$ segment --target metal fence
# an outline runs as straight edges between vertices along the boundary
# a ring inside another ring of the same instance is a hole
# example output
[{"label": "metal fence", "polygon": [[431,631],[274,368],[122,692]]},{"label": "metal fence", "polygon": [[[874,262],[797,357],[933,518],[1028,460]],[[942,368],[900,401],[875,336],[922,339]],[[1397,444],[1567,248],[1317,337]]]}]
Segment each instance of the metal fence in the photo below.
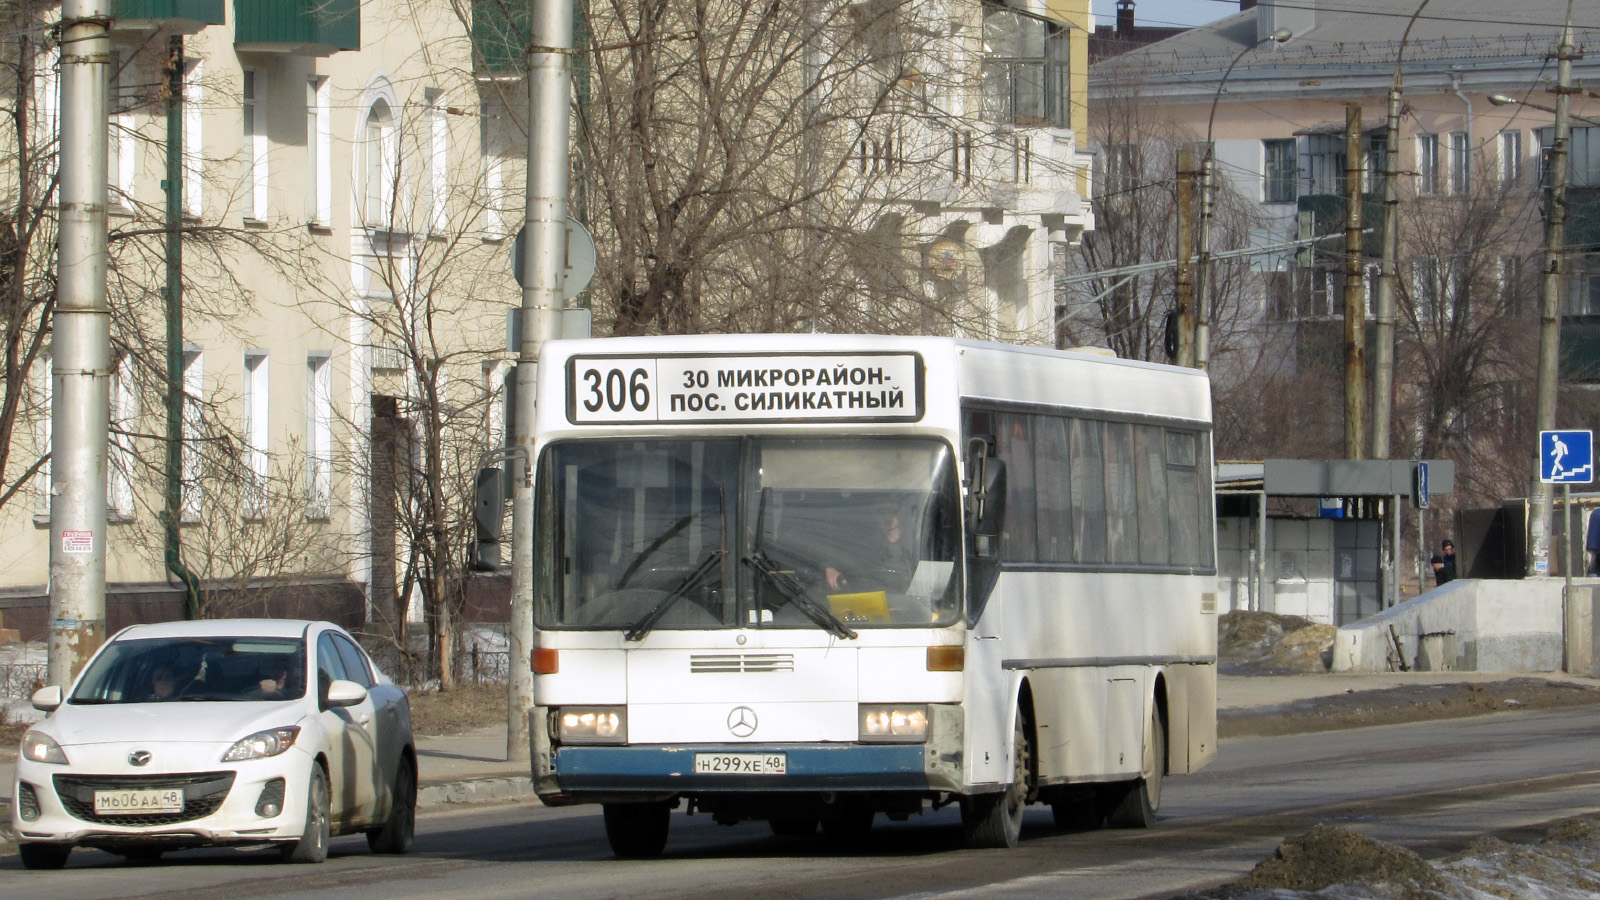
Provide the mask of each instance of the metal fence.
[{"label": "metal fence", "polygon": [[[510,652],[505,650],[486,650],[474,645],[459,652],[456,657],[456,677],[459,682],[482,684],[506,684],[509,677]],[[435,680],[436,667],[425,652],[401,652],[398,648],[385,647],[372,650],[374,661],[397,684],[408,687],[416,687]]]},{"label": "metal fence", "polygon": [[47,665],[40,663],[14,663],[12,664],[0,664],[0,699],[27,699],[39,687],[43,685],[47,676]]}]

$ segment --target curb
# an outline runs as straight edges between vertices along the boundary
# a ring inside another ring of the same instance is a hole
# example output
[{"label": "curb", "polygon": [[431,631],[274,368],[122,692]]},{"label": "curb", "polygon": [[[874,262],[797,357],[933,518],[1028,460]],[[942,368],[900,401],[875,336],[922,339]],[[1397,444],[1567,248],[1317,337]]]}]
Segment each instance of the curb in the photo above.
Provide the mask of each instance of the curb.
[{"label": "curb", "polygon": [[418,790],[417,807],[422,808],[454,804],[468,804],[494,801],[527,799],[534,796],[530,775],[505,777],[490,777],[421,785]]}]

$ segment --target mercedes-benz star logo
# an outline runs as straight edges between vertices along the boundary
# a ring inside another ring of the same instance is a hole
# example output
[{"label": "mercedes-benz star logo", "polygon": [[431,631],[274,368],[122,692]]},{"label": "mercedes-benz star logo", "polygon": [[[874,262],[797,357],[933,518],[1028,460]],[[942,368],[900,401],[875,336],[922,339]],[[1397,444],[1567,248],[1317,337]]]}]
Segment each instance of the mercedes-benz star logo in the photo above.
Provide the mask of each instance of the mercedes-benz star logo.
[{"label": "mercedes-benz star logo", "polygon": [[740,706],[733,709],[728,716],[727,723],[729,730],[734,736],[742,738],[751,736],[756,730],[758,726],[758,718],[754,710],[746,706]]},{"label": "mercedes-benz star logo", "polygon": [[151,753],[146,750],[137,750],[130,753],[128,759],[133,766],[144,766],[148,764],[152,757]]}]

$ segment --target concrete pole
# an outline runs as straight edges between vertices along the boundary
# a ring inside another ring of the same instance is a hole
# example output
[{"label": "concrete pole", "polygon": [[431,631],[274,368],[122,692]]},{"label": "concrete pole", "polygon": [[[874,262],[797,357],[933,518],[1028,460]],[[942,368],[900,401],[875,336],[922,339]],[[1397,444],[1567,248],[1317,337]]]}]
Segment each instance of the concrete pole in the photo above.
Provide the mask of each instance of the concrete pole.
[{"label": "concrete pole", "polygon": [[1374,300],[1374,331],[1371,445],[1371,459],[1389,458],[1392,425],[1396,289],[1398,277],[1397,268],[1399,203],[1398,192],[1398,154],[1401,89],[1401,68],[1397,62],[1388,96],[1386,131],[1384,154],[1384,211],[1379,275]]},{"label": "concrete pole", "polygon": [[1366,364],[1365,330],[1366,302],[1363,256],[1362,213],[1362,111],[1360,105],[1352,104],[1347,107],[1347,134],[1345,264],[1344,318],[1345,322],[1345,457],[1354,460],[1365,458],[1367,409],[1365,368]]},{"label": "concrete pole", "polygon": [[1176,365],[1190,367],[1195,365],[1194,344],[1195,329],[1192,254],[1190,231],[1192,200],[1193,163],[1191,150],[1186,147],[1179,149],[1176,193],[1177,213],[1177,254],[1176,283],[1178,332]]},{"label": "concrete pole", "polygon": [[536,405],[537,363],[543,342],[559,334],[560,312],[565,303],[562,280],[566,255],[566,241],[571,73],[572,0],[536,0],[532,24],[532,46],[529,56],[529,113],[522,307],[523,323],[517,373],[514,444],[524,455],[509,462],[513,473],[512,580],[507,760],[529,759],[528,713],[534,702],[530,657],[534,641],[532,618],[533,599],[532,568],[534,524],[533,520],[532,441]]},{"label": "concrete pole", "polygon": [[62,6],[58,287],[53,319],[50,568],[50,625],[47,663],[49,683],[66,686],[103,642],[105,629],[106,502],[110,364],[107,292],[107,95],[110,46],[108,34],[110,0],[65,0]]},{"label": "concrete pole", "polygon": [[[1550,156],[1551,192],[1546,234],[1545,269],[1542,293],[1539,350],[1536,390],[1536,431],[1553,430],[1556,426],[1559,354],[1560,300],[1564,279],[1564,240],[1565,197],[1570,130],[1571,61],[1581,57],[1572,44],[1571,23],[1571,4],[1569,0],[1567,17],[1556,53],[1557,73],[1554,140]],[[1529,546],[1527,576],[1545,576],[1550,574],[1551,519],[1553,507],[1551,486],[1538,478],[1539,460],[1535,464],[1529,497]]]}]

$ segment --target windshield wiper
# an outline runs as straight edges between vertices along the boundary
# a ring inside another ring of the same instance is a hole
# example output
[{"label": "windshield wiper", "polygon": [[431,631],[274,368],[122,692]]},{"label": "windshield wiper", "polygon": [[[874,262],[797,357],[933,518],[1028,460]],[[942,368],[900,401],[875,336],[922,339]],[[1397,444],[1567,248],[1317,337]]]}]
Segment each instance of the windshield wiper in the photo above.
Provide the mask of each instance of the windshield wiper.
[{"label": "windshield wiper", "polygon": [[785,570],[763,550],[757,549],[741,560],[800,611],[825,630],[842,639],[856,639],[859,635],[808,594],[789,570]]},{"label": "windshield wiper", "polygon": [[711,576],[719,568],[725,552],[720,548],[713,551],[691,572],[687,575],[669,592],[643,617],[626,632],[625,639],[634,642],[642,640],[675,602],[697,588]]},{"label": "windshield wiper", "polygon": [[619,590],[625,587],[629,581],[646,560],[650,556],[674,536],[688,526],[695,517],[692,513],[681,518],[658,537],[639,553],[618,580],[615,589]]}]

